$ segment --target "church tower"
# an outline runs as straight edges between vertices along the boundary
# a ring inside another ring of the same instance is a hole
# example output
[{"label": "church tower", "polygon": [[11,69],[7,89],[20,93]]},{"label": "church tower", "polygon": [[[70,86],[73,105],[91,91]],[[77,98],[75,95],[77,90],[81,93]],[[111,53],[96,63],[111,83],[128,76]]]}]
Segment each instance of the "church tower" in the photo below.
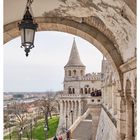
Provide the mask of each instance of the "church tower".
[{"label": "church tower", "polygon": [[[73,83],[75,82],[73,81],[80,80],[85,74],[85,66],[81,61],[79,53],[77,47],[76,43],[75,38],[74,38],[72,47],[68,62],[67,63],[64,67],[65,72],[64,85],[64,89],[65,93],[72,94],[76,94],[74,93],[78,94],[79,93],[78,89],[76,93],[76,88],[79,89],[79,87],[74,87]],[[69,87],[67,86],[68,84],[69,86]]]},{"label": "church tower", "polygon": [[58,129],[58,133],[65,132],[62,130],[66,130],[69,129],[71,125],[73,125],[75,121],[83,115],[86,111],[88,107],[88,105],[94,104],[98,104],[100,101],[100,97],[91,97],[91,93],[95,90],[93,89],[100,89],[100,75],[98,74],[92,73],[94,74],[85,74],[85,66],[81,61],[79,53],[77,47],[75,39],[74,38],[70,54],[69,59],[67,63],[64,67],[65,74],[64,79],[64,81],[63,86],[64,84],[63,93],[59,95],[60,111],[60,117]]},{"label": "church tower", "polygon": [[71,78],[80,77],[84,75],[85,73],[85,67],[81,61],[77,47],[76,43],[75,38],[74,38],[72,47],[70,55],[68,62],[65,66],[64,68],[65,70],[65,78]]}]

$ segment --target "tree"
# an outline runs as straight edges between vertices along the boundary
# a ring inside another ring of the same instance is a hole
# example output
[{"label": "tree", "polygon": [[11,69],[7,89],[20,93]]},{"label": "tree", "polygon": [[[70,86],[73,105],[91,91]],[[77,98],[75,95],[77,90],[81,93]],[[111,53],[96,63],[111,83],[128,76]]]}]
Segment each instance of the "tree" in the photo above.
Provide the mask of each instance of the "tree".
[{"label": "tree", "polygon": [[51,119],[52,115],[52,111],[53,112],[57,113],[58,109],[57,108],[57,103],[55,99],[55,96],[52,96],[50,92],[50,94],[48,93],[47,95],[42,98],[39,102],[40,102],[40,108],[43,112],[45,116],[45,125],[47,125],[49,131],[48,118],[49,116]]},{"label": "tree", "polygon": [[19,139],[21,139],[21,136],[23,132],[26,132],[27,137],[29,137],[28,130],[27,132],[25,128],[29,125],[28,124],[29,120],[28,120],[26,108],[27,108],[25,103],[17,103],[15,102],[9,106],[9,110],[11,113],[12,114],[15,116],[15,120],[16,126],[18,126],[17,134],[19,135]]}]

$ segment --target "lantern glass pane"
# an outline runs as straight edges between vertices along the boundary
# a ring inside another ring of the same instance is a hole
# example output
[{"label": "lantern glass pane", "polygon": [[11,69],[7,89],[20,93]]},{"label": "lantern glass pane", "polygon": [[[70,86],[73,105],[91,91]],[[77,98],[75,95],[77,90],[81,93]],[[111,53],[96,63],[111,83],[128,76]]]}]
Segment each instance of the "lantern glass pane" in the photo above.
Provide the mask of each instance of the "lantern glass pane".
[{"label": "lantern glass pane", "polygon": [[34,39],[34,32],[36,32],[32,29],[25,29],[25,40],[26,38],[25,42],[31,44],[29,43],[33,43]]},{"label": "lantern glass pane", "polygon": [[23,45],[25,43],[25,39],[24,30],[23,28],[21,31],[21,41]]}]

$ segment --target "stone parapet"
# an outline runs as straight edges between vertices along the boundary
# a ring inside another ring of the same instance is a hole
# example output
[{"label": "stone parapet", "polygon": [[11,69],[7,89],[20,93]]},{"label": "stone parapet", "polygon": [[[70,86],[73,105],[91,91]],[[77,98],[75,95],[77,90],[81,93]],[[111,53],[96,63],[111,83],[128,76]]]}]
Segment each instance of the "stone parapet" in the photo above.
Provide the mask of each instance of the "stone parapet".
[{"label": "stone parapet", "polygon": [[102,107],[107,114],[110,119],[115,126],[116,128],[117,126],[117,121],[116,120],[108,110],[103,104]]},{"label": "stone parapet", "polygon": [[98,129],[97,128],[96,138],[93,140],[120,140],[118,139],[117,138],[117,131],[116,127],[112,121],[109,116],[104,109],[102,105],[102,107],[101,112],[99,120]]}]

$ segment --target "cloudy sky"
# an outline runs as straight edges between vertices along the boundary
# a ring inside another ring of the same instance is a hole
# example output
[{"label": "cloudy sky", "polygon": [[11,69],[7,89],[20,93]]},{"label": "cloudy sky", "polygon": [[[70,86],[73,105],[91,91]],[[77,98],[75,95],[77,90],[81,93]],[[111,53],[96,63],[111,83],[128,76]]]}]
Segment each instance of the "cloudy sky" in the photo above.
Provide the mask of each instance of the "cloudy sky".
[{"label": "cloudy sky", "polygon": [[35,48],[32,49],[28,57],[25,56],[25,51],[21,48],[20,47],[20,39],[19,37],[12,40],[4,45],[4,91],[7,92],[11,91],[15,92],[30,91],[53,91],[62,90],[63,88],[64,70],[64,66],[67,62],[70,54],[71,46],[72,48],[73,38],[75,37],[76,42],[79,52],[82,61],[85,66],[86,64],[86,73],[96,72],[100,72],[101,70],[101,61],[103,57],[102,55],[95,47],[85,40],[79,37],[70,34],[58,32],[45,31],[43,32],[38,32],[36,33],[35,44]]}]

